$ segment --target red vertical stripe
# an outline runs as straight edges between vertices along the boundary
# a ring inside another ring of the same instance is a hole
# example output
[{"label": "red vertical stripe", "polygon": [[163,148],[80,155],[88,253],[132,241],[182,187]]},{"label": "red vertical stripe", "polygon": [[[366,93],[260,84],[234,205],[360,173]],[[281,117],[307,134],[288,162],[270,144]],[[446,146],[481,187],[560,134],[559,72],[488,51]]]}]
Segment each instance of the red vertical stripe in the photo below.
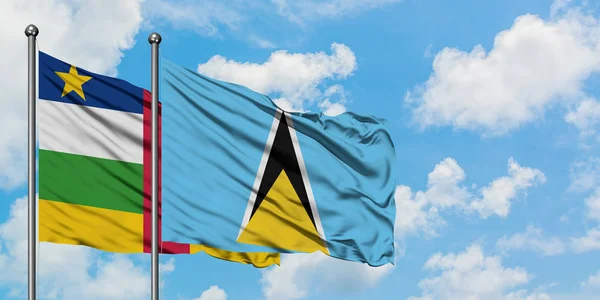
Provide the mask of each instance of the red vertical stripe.
[{"label": "red vertical stripe", "polygon": [[143,135],[143,171],[144,175],[143,194],[144,196],[143,227],[144,253],[150,253],[151,251],[151,208],[151,143],[151,93],[144,89],[143,92]]},{"label": "red vertical stripe", "polygon": [[[152,176],[151,169],[151,118],[151,93],[144,89],[143,134],[143,144],[144,154],[143,158],[144,182],[144,209],[143,226],[144,253],[151,253],[152,220],[151,211],[152,202],[151,201],[151,180]],[[158,105],[159,110],[158,125],[158,183],[159,187],[158,191],[159,223],[159,229],[158,236],[160,253],[171,254],[189,254],[190,250],[190,245],[171,242],[162,242],[162,224],[161,220],[162,216],[161,212],[162,192],[162,106],[160,101]]]}]

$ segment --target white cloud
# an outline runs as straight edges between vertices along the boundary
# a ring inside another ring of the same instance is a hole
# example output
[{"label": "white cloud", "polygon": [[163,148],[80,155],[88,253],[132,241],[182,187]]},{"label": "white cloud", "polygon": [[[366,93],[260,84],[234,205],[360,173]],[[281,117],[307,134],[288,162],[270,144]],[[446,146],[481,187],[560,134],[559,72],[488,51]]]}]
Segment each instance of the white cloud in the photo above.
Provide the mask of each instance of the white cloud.
[{"label": "white cloud", "polygon": [[[154,23],[162,21],[168,21],[175,29],[188,29],[205,36],[213,36],[219,34],[219,26],[223,25],[231,29],[238,29],[247,18],[241,12],[239,5],[239,1],[227,1],[227,3],[213,0],[190,0],[176,1],[154,0],[149,0],[143,6],[145,15]],[[145,25],[151,26],[150,23]]]},{"label": "white cloud", "polygon": [[408,233],[414,233],[422,231],[427,235],[432,236],[436,235],[436,229],[446,224],[445,222],[439,215],[440,210],[456,207],[464,207],[466,202],[471,196],[466,187],[459,185],[465,179],[465,174],[463,170],[453,158],[446,158],[435,166],[434,170],[428,174],[427,191],[418,191],[413,194],[410,187],[406,186],[400,186],[396,188],[395,198],[397,209],[396,219],[395,223],[397,236],[402,236]]},{"label": "white cloud", "polygon": [[275,102],[279,105],[283,104],[298,110],[302,110],[305,103],[310,105],[319,99],[330,96],[320,90],[320,86],[325,79],[334,80],[344,79],[353,74],[357,67],[356,58],[351,49],[343,44],[333,43],[331,47],[331,55],[322,52],[312,53],[292,53],[282,50],[273,52],[265,63],[242,63],[227,59],[219,55],[213,56],[208,62],[198,65],[198,72],[214,78],[243,85],[258,92],[270,95],[276,98]]},{"label": "white cloud", "polygon": [[424,193],[430,203],[434,206],[441,208],[446,208],[454,206],[463,205],[466,200],[470,195],[466,188],[459,185],[465,178],[465,172],[453,158],[447,158],[438,164],[437,164],[432,172],[428,174],[428,182],[427,184],[428,190]]},{"label": "white cloud", "polygon": [[319,108],[321,108],[324,114],[328,116],[336,116],[345,112],[346,108],[343,104],[339,103],[332,103],[327,99],[320,103],[319,104]]},{"label": "white cloud", "polygon": [[[27,116],[27,65],[26,50],[27,44],[24,29],[30,23],[37,25],[40,30],[38,40],[39,50],[94,72],[115,75],[117,66],[123,55],[123,51],[132,47],[141,22],[141,0],[128,1],[108,0],[73,1],[69,0],[35,0],[29,1],[5,0],[0,2],[0,10],[3,16],[0,20],[0,37],[5,45],[11,45],[0,50],[0,55],[3,59],[3,71],[0,75],[0,88],[3,92],[0,102],[3,114],[0,123],[3,133],[0,137],[0,188],[11,188],[24,183],[26,178]],[[105,16],[110,16],[110,22],[106,22]],[[97,38],[100,33],[103,38]]]},{"label": "white cloud", "polygon": [[159,274],[168,273],[172,273],[175,269],[175,259],[172,257],[171,257],[164,263],[160,264],[159,269]]},{"label": "white cloud", "polygon": [[570,123],[574,125],[580,130],[581,134],[585,137],[594,135],[596,127],[600,122],[600,102],[595,99],[591,98],[587,98],[578,104],[576,108],[568,113],[565,117],[566,122]]},{"label": "white cloud", "polygon": [[[306,20],[325,19],[339,17],[382,6],[386,4],[401,1],[399,0],[371,0],[367,1],[353,0],[319,0],[293,1],[283,0],[261,1],[233,0],[224,1],[212,0],[145,0],[143,7],[145,20],[144,25],[150,29],[158,23],[165,21],[177,29],[183,29],[190,30],[204,36],[211,36],[222,37],[227,31],[263,49],[272,49],[277,47],[272,41],[259,36],[253,31],[254,23],[268,20],[270,27],[272,22],[281,22],[273,17],[283,16],[289,21],[304,26]],[[258,14],[261,18],[255,18]]]},{"label": "white cloud", "polygon": [[438,253],[431,256],[425,264],[424,268],[437,274],[419,281],[419,286],[422,291],[422,296],[408,298],[413,300],[422,299],[446,299],[450,300],[457,299],[518,299],[550,299],[545,295],[538,293],[527,295],[525,291],[511,292],[514,288],[527,284],[532,277],[524,268],[519,267],[511,268],[503,266],[500,256],[485,256],[480,245],[474,243],[464,251],[457,254],[451,253],[444,255]]},{"label": "white cloud", "polygon": [[274,43],[270,41],[255,35],[251,35],[249,38],[249,41],[253,43],[259,47],[259,48],[268,49],[272,49],[277,47]]},{"label": "white cloud", "polygon": [[[324,94],[325,98],[322,102],[317,105],[322,110],[324,115],[331,116],[335,116],[346,112],[345,104],[347,100],[343,86],[339,85],[333,85],[326,90]],[[336,98],[340,98],[336,100]]]},{"label": "white cloud", "polygon": [[[78,282],[76,287],[69,286],[62,289],[63,299],[140,299],[148,298],[148,289],[150,282],[146,272],[130,260],[121,256],[116,255],[107,261],[101,259],[97,259],[97,265],[98,271],[96,274],[88,275],[86,279]],[[53,284],[53,288],[60,287],[63,277],[55,273],[49,276],[56,278]],[[57,250],[62,251],[65,249],[58,249]],[[69,266],[68,262],[65,266]],[[40,268],[44,267],[41,264]]]},{"label": "white cloud", "polygon": [[398,186],[395,192],[395,198],[397,209],[395,224],[395,231],[396,235],[401,236],[408,234],[422,232],[427,236],[437,236],[437,229],[447,224],[441,217],[437,207],[430,205],[427,198],[423,196],[426,192],[424,193],[420,191],[413,195],[409,186]]},{"label": "white cloud", "polygon": [[568,189],[570,191],[584,192],[591,190],[600,185],[600,157],[590,157],[585,161],[580,161],[576,162],[571,166],[570,175],[571,183]]},{"label": "white cloud", "polygon": [[544,292],[540,292],[536,291],[532,293],[528,293],[528,291],[524,290],[520,290],[518,291],[509,293],[502,298],[504,300],[548,300],[555,299],[548,294]]},{"label": "white cloud", "polygon": [[544,256],[550,256],[562,254],[565,252],[566,248],[563,242],[559,239],[555,237],[548,238],[544,237],[541,229],[534,226],[528,226],[524,233],[517,233],[509,237],[504,236],[497,241],[496,245],[499,250],[503,252],[518,250],[527,250],[537,252]]},{"label": "white cloud", "polygon": [[302,108],[295,107],[294,104],[287,99],[285,98],[276,98],[278,99],[273,99],[273,102],[281,109],[287,112],[305,112],[307,111]]},{"label": "white cloud", "polygon": [[303,1],[273,0],[264,3],[259,1],[233,0],[224,1],[212,0],[145,0],[143,7],[144,16],[146,20],[145,25],[152,28],[158,22],[166,21],[177,29],[184,29],[193,31],[204,36],[220,36],[224,28],[241,34],[250,42],[262,48],[269,49],[276,47],[272,42],[257,36],[252,31],[249,25],[257,20],[256,15],[261,15],[261,19],[270,19],[277,15],[285,17],[289,21],[304,26],[306,21],[320,19],[337,18],[367,10],[378,8],[391,3],[400,2],[400,0],[371,0],[367,1],[357,0],[307,0]]},{"label": "white cloud", "polygon": [[587,231],[586,236],[575,238],[571,238],[571,242],[573,250],[577,253],[590,252],[588,251],[600,250],[600,228],[595,228]]},{"label": "white cloud", "polygon": [[545,176],[540,170],[520,166],[513,158],[510,158],[508,163],[509,167],[508,169],[509,175],[495,179],[492,183],[481,190],[482,197],[475,200],[470,203],[469,209],[473,210],[478,212],[482,218],[486,218],[491,215],[494,214],[504,217],[508,216],[511,204],[510,200],[514,199],[517,193],[525,190],[539,183],[545,183]]},{"label": "white cloud", "polygon": [[[100,256],[101,252],[87,247],[45,243],[39,243],[39,258],[38,287],[41,298],[78,299],[148,299],[150,282],[148,267],[137,264],[125,255],[110,255],[106,257]],[[6,222],[0,225],[0,271],[0,285],[10,288],[10,295],[19,296],[25,295],[27,283],[27,202],[25,197],[17,200],[11,206],[9,218]],[[169,260],[166,264],[159,267],[163,270],[162,276],[174,271],[174,260]]]},{"label": "white cloud", "polygon": [[345,261],[329,257],[319,252],[308,254],[300,254],[282,255],[281,265],[264,270],[261,280],[264,295],[267,300],[275,299],[280,300],[303,299],[311,294],[332,292],[343,293],[350,293],[360,290],[374,287],[379,281],[393,270],[394,266],[389,264],[379,267],[371,267],[366,264]]},{"label": "white cloud", "polygon": [[433,54],[432,52],[433,44],[431,44],[427,46],[423,54],[424,57],[426,58],[430,58]]},{"label": "white cloud", "polygon": [[[600,183],[600,158],[595,157],[591,157],[586,161],[581,161],[577,162],[572,166],[570,174],[571,180],[571,184],[567,190],[572,191],[583,192],[592,191],[584,201],[586,212],[585,214],[589,219],[597,221],[600,225],[600,189],[598,186]],[[578,253],[600,250],[600,228],[592,228],[586,232],[585,236],[571,238],[571,246],[574,251]]]},{"label": "white cloud", "polygon": [[587,215],[588,217],[597,221],[600,222],[600,187],[598,187],[593,194],[592,194],[587,198],[585,199],[585,203],[587,210]]},{"label": "white cloud", "polygon": [[600,271],[599,271],[594,275],[590,275],[587,280],[581,283],[582,287],[586,288],[595,289],[600,289]]},{"label": "white cloud", "polygon": [[288,18],[291,21],[303,25],[305,21],[321,18],[339,18],[343,16],[353,14],[360,11],[378,8],[388,4],[399,2],[401,0],[371,0],[367,1],[361,0],[306,0],[302,1],[286,0],[271,0],[277,8],[279,14]]},{"label": "white cloud", "polygon": [[[433,71],[428,81],[407,93],[405,100],[412,105],[414,121],[422,127],[441,125],[450,125],[457,129],[475,130],[486,136],[505,134],[523,125],[543,117],[545,111],[557,103],[573,103],[584,98],[583,84],[591,75],[600,71],[600,22],[595,17],[585,14],[579,9],[567,9],[558,2],[553,9],[554,14],[548,21],[537,16],[528,14],[517,17],[512,27],[497,34],[494,40],[493,48],[487,53],[481,45],[476,45],[470,53],[453,48],[445,48],[436,55],[433,64]],[[578,115],[571,117],[574,121],[582,118]],[[581,120],[578,124],[587,124]],[[587,112],[580,115],[588,116]]]},{"label": "white cloud", "polygon": [[225,291],[217,286],[211,286],[211,287],[203,292],[199,298],[195,298],[194,300],[227,300],[227,295]]},{"label": "white cloud", "polygon": [[498,178],[478,191],[463,184],[466,176],[464,171],[453,158],[446,158],[436,166],[428,176],[427,190],[413,193],[409,186],[398,186],[395,196],[397,208],[396,223],[396,233],[401,236],[406,234],[422,232],[430,236],[436,235],[436,229],[446,224],[439,212],[452,209],[467,214],[476,213],[482,218],[486,218],[493,214],[504,218],[509,214],[512,201],[516,199],[518,194],[535,185],[545,181],[544,174],[539,170],[521,166],[511,157],[508,161],[508,169],[509,175]]},{"label": "white cloud", "polygon": [[552,17],[556,16],[561,13],[562,13],[570,7],[572,0],[555,0],[552,4],[550,10],[550,14]]}]

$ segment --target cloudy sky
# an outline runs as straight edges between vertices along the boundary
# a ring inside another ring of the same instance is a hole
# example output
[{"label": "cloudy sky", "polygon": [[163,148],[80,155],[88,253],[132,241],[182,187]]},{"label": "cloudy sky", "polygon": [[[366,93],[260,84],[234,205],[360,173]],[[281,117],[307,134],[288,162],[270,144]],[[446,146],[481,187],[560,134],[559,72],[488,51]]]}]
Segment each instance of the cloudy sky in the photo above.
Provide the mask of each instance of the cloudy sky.
[{"label": "cloudy sky", "polygon": [[[26,39],[22,30],[31,22],[40,27],[39,50],[93,72],[115,76],[150,89],[150,49],[146,39],[153,30],[163,34],[162,56],[208,76],[239,83],[270,96],[285,110],[321,111],[332,116],[347,111],[378,116],[387,120],[396,146],[398,170],[396,236],[398,254],[395,265],[373,268],[355,263],[338,261],[319,254],[284,256],[281,266],[261,269],[214,259],[204,255],[161,257],[162,299],[222,300],[227,299],[528,299],[600,299],[600,5],[597,1],[543,0],[446,1],[442,0],[266,0],[262,1],[174,0],[0,0],[1,71],[0,172],[0,299],[18,299],[26,296]],[[41,244],[39,262],[39,288],[43,299],[149,299],[150,272],[148,255],[112,255],[84,247]]]}]

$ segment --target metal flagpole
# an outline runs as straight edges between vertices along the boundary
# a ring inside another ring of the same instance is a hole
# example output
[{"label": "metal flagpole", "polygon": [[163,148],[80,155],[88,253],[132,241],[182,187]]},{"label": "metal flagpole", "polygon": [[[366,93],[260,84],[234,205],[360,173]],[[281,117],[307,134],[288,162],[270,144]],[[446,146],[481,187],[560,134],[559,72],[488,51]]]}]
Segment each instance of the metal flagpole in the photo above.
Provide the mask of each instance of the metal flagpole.
[{"label": "metal flagpole", "polygon": [[152,116],[151,120],[152,132],[151,148],[152,162],[152,197],[152,231],[151,254],[151,273],[152,277],[151,286],[152,300],[159,300],[159,270],[158,247],[158,159],[158,67],[159,59],[158,57],[159,45],[162,39],[158,33],[151,33],[148,40],[151,45],[151,79],[152,99],[151,106]]},{"label": "metal flagpole", "polygon": [[36,38],[39,32],[38,28],[32,24],[25,28],[25,34],[28,39],[28,300],[36,300],[36,248],[37,244],[36,235],[37,230],[36,213],[36,89]]}]

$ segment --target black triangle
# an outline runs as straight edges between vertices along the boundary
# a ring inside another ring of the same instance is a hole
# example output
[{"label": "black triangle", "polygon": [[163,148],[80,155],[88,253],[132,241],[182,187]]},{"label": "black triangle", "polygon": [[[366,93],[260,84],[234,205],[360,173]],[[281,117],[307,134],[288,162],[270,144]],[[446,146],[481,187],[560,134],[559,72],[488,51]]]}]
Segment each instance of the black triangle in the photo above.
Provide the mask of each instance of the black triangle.
[{"label": "black triangle", "polygon": [[283,169],[288,176],[312,223],[316,228],[306,189],[304,185],[298,161],[286,119],[285,113],[282,113],[269,156],[257,194],[250,218],[252,218]]}]

